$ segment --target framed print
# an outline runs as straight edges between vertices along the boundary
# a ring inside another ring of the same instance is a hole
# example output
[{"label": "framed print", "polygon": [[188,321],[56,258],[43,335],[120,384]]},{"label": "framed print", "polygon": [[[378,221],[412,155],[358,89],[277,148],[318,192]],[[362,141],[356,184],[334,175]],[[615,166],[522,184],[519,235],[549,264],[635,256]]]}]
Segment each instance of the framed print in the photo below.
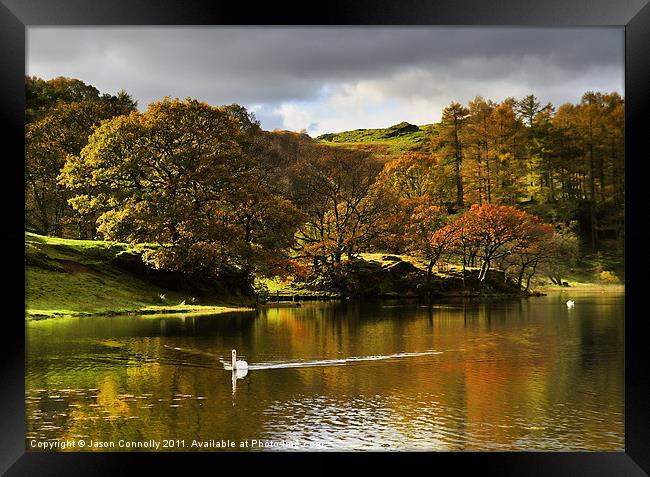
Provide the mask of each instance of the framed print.
[{"label": "framed print", "polygon": [[3,231],[8,284],[3,376],[1,470],[9,475],[80,475],[118,472],[127,465],[152,462],[182,470],[197,463],[225,471],[247,463],[319,466],[332,456],[350,463],[366,450],[375,458],[509,475],[648,475],[648,371],[644,363],[642,290],[647,262],[643,186],[645,111],[648,104],[650,9],[646,2],[499,2],[334,2],[317,14],[241,7],[222,2],[101,2],[1,0],[0,18],[6,177]]}]

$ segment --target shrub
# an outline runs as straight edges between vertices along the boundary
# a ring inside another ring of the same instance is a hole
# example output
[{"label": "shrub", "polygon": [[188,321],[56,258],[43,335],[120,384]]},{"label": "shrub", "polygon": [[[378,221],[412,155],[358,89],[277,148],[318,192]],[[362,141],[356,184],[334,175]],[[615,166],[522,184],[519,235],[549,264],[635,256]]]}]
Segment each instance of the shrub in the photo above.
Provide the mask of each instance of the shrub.
[{"label": "shrub", "polygon": [[601,282],[608,283],[620,283],[619,279],[614,272],[610,271],[603,271],[599,274],[599,278]]}]

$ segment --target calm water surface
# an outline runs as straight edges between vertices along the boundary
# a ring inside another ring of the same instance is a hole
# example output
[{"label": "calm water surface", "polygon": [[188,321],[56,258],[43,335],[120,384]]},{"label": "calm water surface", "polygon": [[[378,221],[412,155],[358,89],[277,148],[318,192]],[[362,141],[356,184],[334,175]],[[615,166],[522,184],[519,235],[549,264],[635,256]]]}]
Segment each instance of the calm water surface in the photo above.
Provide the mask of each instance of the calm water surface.
[{"label": "calm water surface", "polygon": [[[624,450],[624,293],[566,291],[517,301],[456,300],[429,307],[412,303],[310,303],[298,308],[272,308],[259,311],[196,317],[166,316],[64,318],[27,322],[26,414],[28,443],[73,439],[119,443],[120,439],[132,442],[176,440],[174,450],[204,450],[191,444],[208,441],[210,451],[239,449],[216,447],[249,440],[271,445],[270,450],[301,448],[348,450]],[[224,369],[219,357],[229,358],[233,347],[252,367],[240,380]],[[569,297],[577,302],[572,310],[564,304]]]}]

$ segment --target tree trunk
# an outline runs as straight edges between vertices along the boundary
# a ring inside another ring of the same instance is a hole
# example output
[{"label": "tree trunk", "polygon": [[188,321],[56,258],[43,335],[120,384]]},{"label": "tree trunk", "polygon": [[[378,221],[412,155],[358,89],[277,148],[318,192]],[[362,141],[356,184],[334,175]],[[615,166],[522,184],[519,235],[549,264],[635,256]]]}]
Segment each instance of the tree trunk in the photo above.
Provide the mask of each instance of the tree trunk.
[{"label": "tree trunk", "polygon": [[455,159],[455,167],[456,185],[457,193],[456,202],[458,207],[461,208],[464,206],[464,195],[462,179],[461,175],[462,155],[461,145],[458,134],[459,126],[457,121],[455,121],[454,128],[454,137]]},{"label": "tree trunk", "polygon": [[[518,281],[517,279],[518,288],[521,289],[523,281],[523,277],[525,269],[525,265],[522,265],[518,275]],[[552,277],[551,280],[553,280]]]},{"label": "tree trunk", "polygon": [[479,281],[483,282],[485,278],[487,275],[488,270],[489,272],[490,266],[490,260],[484,260],[481,266],[481,269],[479,275]]},{"label": "tree trunk", "polygon": [[488,140],[486,137],[485,142],[485,157],[486,163],[487,197],[487,203],[490,204],[492,203],[491,194],[491,185],[490,168],[489,149]]}]

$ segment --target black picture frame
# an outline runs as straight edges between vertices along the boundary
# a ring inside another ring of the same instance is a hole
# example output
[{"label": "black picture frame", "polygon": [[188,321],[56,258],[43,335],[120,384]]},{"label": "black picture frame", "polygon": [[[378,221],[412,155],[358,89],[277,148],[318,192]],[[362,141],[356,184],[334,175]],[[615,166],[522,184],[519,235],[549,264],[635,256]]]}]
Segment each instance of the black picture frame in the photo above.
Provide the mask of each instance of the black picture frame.
[{"label": "black picture frame", "polygon": [[[249,462],[265,465],[280,462],[286,472],[297,468],[293,464],[297,458],[317,470],[332,462],[330,453],[290,454],[135,454],[45,453],[25,452],[24,372],[25,346],[24,307],[24,88],[26,27],[40,25],[403,25],[624,26],[626,51],[625,78],[626,117],[626,272],[625,373],[625,452],[597,452],[427,453],[373,454],[371,461],[381,464],[395,457],[417,473],[415,465],[422,465],[434,472],[442,465],[463,475],[469,468],[485,474],[542,476],[583,475],[648,475],[650,471],[650,381],[644,353],[643,310],[644,271],[649,269],[645,245],[649,242],[643,218],[647,216],[643,192],[645,137],[649,107],[650,53],[650,0],[502,0],[495,2],[477,0],[327,1],[310,10],[308,4],[267,2],[256,4],[201,0],[0,0],[0,124],[5,137],[2,144],[3,184],[1,188],[3,213],[0,241],[7,277],[2,348],[2,405],[0,409],[0,471],[10,475],[81,475],[128,474],[136,463],[194,472],[197,465],[212,465],[212,473],[220,473],[230,464],[247,474]],[[352,455],[338,455],[347,461],[356,460]]]}]

